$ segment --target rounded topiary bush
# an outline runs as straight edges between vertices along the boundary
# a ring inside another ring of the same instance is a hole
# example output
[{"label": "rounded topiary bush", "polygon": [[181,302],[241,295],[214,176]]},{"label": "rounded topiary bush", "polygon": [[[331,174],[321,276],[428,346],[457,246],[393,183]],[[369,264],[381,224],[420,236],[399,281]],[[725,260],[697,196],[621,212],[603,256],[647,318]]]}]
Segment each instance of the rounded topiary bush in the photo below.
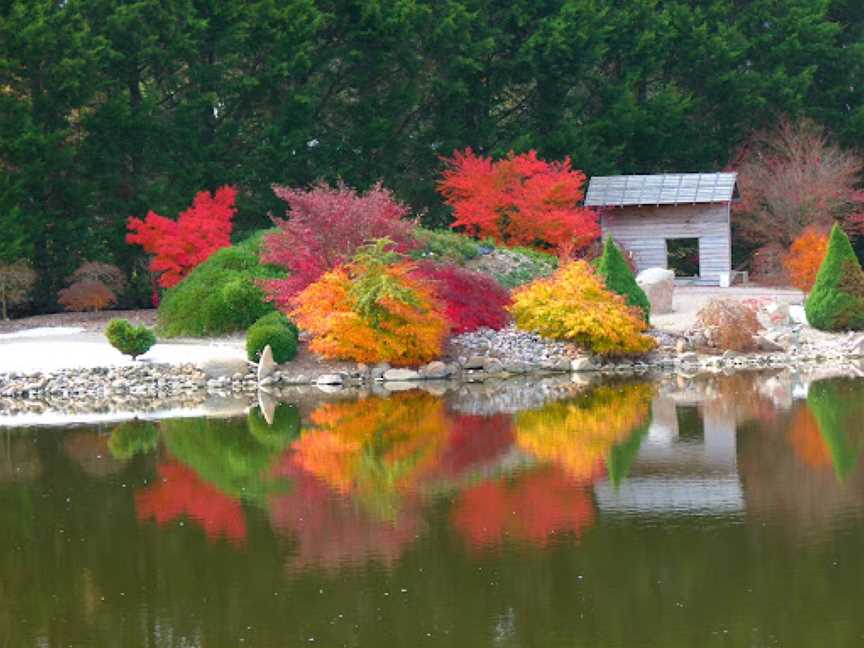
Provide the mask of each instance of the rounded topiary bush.
[{"label": "rounded topiary bush", "polygon": [[835,224],[830,235],[826,256],[820,267],[814,284],[805,304],[805,310],[809,324],[817,329],[828,330],[857,330],[864,329],[864,274],[848,238],[841,228]]},{"label": "rounded topiary bush", "polygon": [[166,291],[160,303],[158,313],[158,331],[165,337],[187,336],[196,337],[222,334],[244,330],[262,316],[275,310],[273,305],[266,301],[264,292],[258,285],[258,280],[284,277],[284,272],[271,266],[263,265],[259,262],[259,254],[264,231],[259,233],[232,247],[219,250],[197,267],[178,285]]},{"label": "rounded topiary bush", "polygon": [[296,328],[271,321],[259,321],[250,326],[246,335],[246,345],[247,357],[253,361],[257,361],[266,345],[270,346],[275,362],[282,363],[292,360],[297,354],[298,341]]},{"label": "rounded topiary bush", "polygon": [[113,319],[108,324],[105,331],[106,337],[111,345],[125,355],[130,355],[133,359],[147,352],[156,342],[156,337],[152,330],[144,326],[134,326],[126,319]]},{"label": "rounded topiary bush", "polygon": [[254,323],[257,325],[274,325],[285,326],[292,330],[295,336],[299,336],[299,329],[296,324],[292,321],[281,311],[276,310],[260,318]]},{"label": "rounded topiary bush", "polygon": [[640,309],[646,322],[650,319],[650,302],[644,291],[637,283],[634,275],[621,252],[611,237],[607,237],[604,242],[603,251],[596,264],[596,271],[603,279],[607,288],[612,291],[625,297],[627,303]]}]

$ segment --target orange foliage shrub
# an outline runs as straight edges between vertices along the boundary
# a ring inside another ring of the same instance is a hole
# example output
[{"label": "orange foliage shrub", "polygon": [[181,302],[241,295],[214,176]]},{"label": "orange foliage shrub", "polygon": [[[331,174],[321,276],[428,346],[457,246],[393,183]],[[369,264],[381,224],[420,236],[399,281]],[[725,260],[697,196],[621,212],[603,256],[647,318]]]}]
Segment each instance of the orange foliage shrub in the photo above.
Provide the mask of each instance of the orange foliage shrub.
[{"label": "orange foliage shrub", "polygon": [[512,304],[509,309],[518,327],[554,339],[572,341],[596,353],[607,355],[646,353],[657,345],[653,339],[643,334],[646,325],[639,310],[628,306],[623,297],[608,290],[586,261],[574,261],[564,266],[552,275],[535,281],[514,291]]},{"label": "orange foliage shrub", "polygon": [[638,384],[623,388],[599,387],[593,390],[587,399],[553,401],[541,408],[515,414],[517,444],[541,460],[559,463],[572,478],[588,482],[603,474],[607,457],[614,445],[628,439],[635,429],[649,421],[654,390],[650,384]]},{"label": "orange foliage shrub", "polygon": [[809,292],[815,282],[817,273],[826,255],[828,246],[828,235],[809,227],[801,233],[793,242],[788,253],[783,260],[783,264],[793,285],[805,292]]},{"label": "orange foliage shrub", "polygon": [[387,264],[372,255],[326,273],[321,279],[305,288],[296,298],[290,314],[299,327],[312,335],[309,349],[325,357],[374,363],[384,361],[399,365],[423,363],[439,357],[449,326],[442,307],[435,298],[434,286],[413,274],[414,266],[409,263]]},{"label": "orange foliage shrub", "polygon": [[711,346],[724,350],[744,351],[753,350],[756,346],[754,338],[761,328],[754,307],[748,304],[732,299],[714,299],[697,312],[697,325],[703,328]]},{"label": "orange foliage shrub", "polygon": [[74,312],[103,310],[117,303],[116,294],[102,282],[93,279],[77,281],[67,288],[60,290],[58,294],[58,301],[67,311]]}]

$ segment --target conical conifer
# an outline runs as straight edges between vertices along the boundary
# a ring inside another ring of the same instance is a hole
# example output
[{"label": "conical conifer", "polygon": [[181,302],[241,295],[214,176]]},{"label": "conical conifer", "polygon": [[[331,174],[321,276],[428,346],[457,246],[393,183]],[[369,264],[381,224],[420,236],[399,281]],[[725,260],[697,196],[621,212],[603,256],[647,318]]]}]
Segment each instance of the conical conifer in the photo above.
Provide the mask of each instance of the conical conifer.
[{"label": "conical conifer", "polygon": [[639,308],[643,312],[645,321],[649,322],[650,312],[650,303],[648,297],[638,284],[623,255],[611,237],[607,237],[604,243],[603,252],[597,263],[596,268],[597,273],[602,276],[608,289],[625,297],[628,304]]},{"label": "conical conifer", "polygon": [[821,330],[857,330],[864,329],[864,274],[848,238],[839,225],[835,224],[830,235],[826,256],[819,269],[815,283],[806,301],[805,310],[810,325]]}]

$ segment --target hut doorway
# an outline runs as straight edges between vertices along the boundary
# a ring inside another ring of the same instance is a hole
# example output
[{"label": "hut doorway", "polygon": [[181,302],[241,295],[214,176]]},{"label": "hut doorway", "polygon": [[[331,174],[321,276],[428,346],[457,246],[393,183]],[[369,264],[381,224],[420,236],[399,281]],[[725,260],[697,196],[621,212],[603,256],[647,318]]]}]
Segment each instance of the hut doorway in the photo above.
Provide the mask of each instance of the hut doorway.
[{"label": "hut doorway", "polygon": [[675,238],[666,240],[667,256],[667,268],[672,269],[676,278],[698,278],[700,274],[699,238]]}]

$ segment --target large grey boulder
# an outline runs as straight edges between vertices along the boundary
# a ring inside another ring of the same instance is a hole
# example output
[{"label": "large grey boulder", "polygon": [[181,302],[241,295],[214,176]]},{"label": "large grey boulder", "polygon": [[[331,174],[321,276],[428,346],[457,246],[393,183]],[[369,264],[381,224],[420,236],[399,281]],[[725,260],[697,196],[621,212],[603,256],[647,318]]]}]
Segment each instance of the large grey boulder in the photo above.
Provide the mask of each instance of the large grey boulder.
[{"label": "large grey boulder", "polygon": [[658,267],[644,269],[636,277],[637,284],[643,289],[649,299],[652,314],[661,314],[673,312],[674,283],[674,271]]}]

